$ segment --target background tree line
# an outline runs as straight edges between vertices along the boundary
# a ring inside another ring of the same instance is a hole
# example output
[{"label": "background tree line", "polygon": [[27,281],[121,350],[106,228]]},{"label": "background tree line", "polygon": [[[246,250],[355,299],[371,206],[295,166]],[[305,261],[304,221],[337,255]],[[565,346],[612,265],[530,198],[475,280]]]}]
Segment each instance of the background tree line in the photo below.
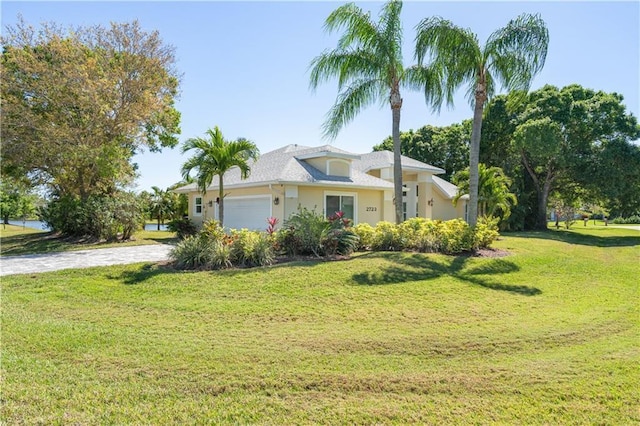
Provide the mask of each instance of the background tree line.
[{"label": "background tree line", "polygon": [[[628,217],[640,212],[640,146],[634,143],[640,136],[640,127],[635,116],[627,112],[621,95],[588,89],[574,83],[561,89],[549,85],[528,94],[514,93],[496,96],[487,105],[483,120],[483,129],[480,144],[480,173],[492,167],[498,167],[509,180],[508,193],[514,194],[516,199],[503,223],[503,228],[516,230],[525,229],[547,229],[547,211],[549,207],[565,208],[571,206],[574,212],[582,210],[589,213]],[[444,127],[425,126],[417,130],[400,133],[402,155],[445,169],[444,177],[468,189],[468,153],[471,134],[470,120]],[[387,138],[381,144],[374,146],[374,150],[389,150],[393,144],[391,138]],[[480,202],[484,196],[480,185]]]}]

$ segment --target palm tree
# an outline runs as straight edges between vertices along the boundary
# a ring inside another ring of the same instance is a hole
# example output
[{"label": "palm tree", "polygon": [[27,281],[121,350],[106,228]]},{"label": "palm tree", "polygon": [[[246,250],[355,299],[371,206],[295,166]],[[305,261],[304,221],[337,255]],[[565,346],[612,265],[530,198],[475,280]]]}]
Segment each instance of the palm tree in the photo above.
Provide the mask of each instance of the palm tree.
[{"label": "palm tree", "polygon": [[426,57],[432,58],[431,66],[442,71],[441,92],[451,105],[452,93],[461,85],[466,84],[468,98],[474,110],[472,132],[470,147],[470,180],[469,223],[473,226],[477,223],[479,149],[484,105],[495,92],[498,83],[510,91],[520,91],[526,93],[534,76],[543,68],[546,57],[549,37],[545,22],[537,15],[523,14],[508,23],[506,27],[499,29],[491,34],[484,46],[480,46],[476,35],[468,29],[457,27],[450,22],[439,17],[426,18],[418,24],[417,28],[415,55],[420,65]]},{"label": "palm tree", "polygon": [[[481,162],[478,168],[479,183],[478,184],[478,216],[499,217],[504,220],[510,216],[511,211],[511,207],[517,205],[517,197],[509,191],[512,182],[510,178],[506,176],[501,168],[497,167],[487,167]],[[469,193],[470,181],[470,175],[468,167],[467,169],[457,173],[454,178],[454,182],[458,187],[458,192],[453,201],[455,206],[462,195]]]},{"label": "palm tree", "polygon": [[205,195],[208,187],[216,174],[219,178],[219,221],[222,226],[224,222],[224,200],[223,175],[233,167],[239,167],[242,179],[246,179],[250,173],[249,161],[258,159],[259,150],[253,142],[243,138],[232,141],[226,141],[217,125],[213,130],[209,129],[206,133],[207,138],[192,138],[187,140],[182,147],[182,154],[194,149],[195,155],[187,160],[182,167],[182,174],[185,180],[190,179],[190,174],[193,169],[196,173],[195,179],[198,189]]},{"label": "palm tree", "polygon": [[153,192],[150,196],[150,203],[149,208],[151,215],[157,219],[157,230],[159,231],[162,223],[164,223],[164,219],[172,213],[173,205],[171,198],[171,192],[163,190],[156,186],[152,187]]},{"label": "palm tree", "polygon": [[402,176],[400,140],[400,115],[403,100],[400,91],[401,86],[430,88],[439,86],[429,84],[433,77],[433,70],[423,67],[404,68],[401,49],[402,41],[402,28],[400,20],[402,1],[391,0],[382,7],[378,23],[372,21],[370,15],[352,3],[345,4],[333,11],[325,21],[325,29],[329,32],[345,29],[336,49],[324,52],[311,61],[310,87],[315,90],[320,84],[334,77],[338,78],[339,94],[335,104],[331,109],[323,126],[324,136],[331,139],[335,138],[343,126],[353,119],[361,110],[375,102],[388,100],[392,111],[392,136],[394,148],[394,185],[396,222],[402,222]]}]

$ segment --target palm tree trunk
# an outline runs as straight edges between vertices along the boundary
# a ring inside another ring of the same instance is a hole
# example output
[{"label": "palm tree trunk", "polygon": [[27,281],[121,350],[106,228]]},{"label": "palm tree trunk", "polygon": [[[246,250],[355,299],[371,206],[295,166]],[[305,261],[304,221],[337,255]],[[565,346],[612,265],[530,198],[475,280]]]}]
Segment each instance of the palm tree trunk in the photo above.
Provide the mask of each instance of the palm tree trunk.
[{"label": "palm tree trunk", "polygon": [[470,226],[475,226],[477,222],[478,212],[478,197],[479,175],[478,166],[479,168],[479,155],[481,134],[483,113],[483,109],[485,100],[484,89],[478,88],[476,92],[472,130],[470,145],[470,158],[469,163],[470,167],[469,174],[469,193],[468,216],[468,222]]},{"label": "palm tree trunk", "polygon": [[219,175],[219,202],[218,206],[219,214],[219,221],[222,228],[224,221],[224,204],[223,197],[224,193],[223,186],[223,177],[222,173],[220,174]]},{"label": "palm tree trunk", "polygon": [[392,135],[394,150],[394,169],[393,173],[394,177],[394,201],[396,224],[400,224],[403,220],[403,192],[402,173],[401,156],[400,125],[400,120],[402,101],[398,88],[392,89],[390,100],[392,112]]}]

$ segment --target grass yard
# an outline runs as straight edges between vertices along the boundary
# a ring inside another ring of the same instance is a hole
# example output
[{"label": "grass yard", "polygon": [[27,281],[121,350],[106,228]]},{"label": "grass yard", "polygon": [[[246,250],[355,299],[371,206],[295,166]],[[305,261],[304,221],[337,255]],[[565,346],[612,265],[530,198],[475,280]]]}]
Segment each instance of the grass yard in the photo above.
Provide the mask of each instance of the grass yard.
[{"label": "grass yard", "polygon": [[206,423],[329,424],[490,424],[636,424],[640,421],[639,320],[640,232],[631,228],[577,227],[571,231],[510,234],[495,244],[512,255],[496,258],[370,252],[337,262],[295,262],[267,268],[213,272],[178,272],[159,265],[141,264],[2,278],[2,420],[8,424],[199,424]]},{"label": "grass yard", "polygon": [[45,253],[100,248],[117,247],[137,245],[165,243],[172,243],[177,241],[175,233],[166,231],[138,231],[134,236],[134,240],[125,242],[117,242],[111,243],[88,241],[82,241],[75,239],[61,238],[57,234],[40,230],[11,225],[0,225],[0,255],[17,255],[39,253]]}]

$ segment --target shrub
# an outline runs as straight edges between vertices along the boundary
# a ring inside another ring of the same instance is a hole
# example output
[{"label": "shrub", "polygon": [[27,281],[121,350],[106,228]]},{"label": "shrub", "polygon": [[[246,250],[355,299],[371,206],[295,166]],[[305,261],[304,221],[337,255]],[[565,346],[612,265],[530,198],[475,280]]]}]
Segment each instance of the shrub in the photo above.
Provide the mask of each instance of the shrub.
[{"label": "shrub", "polygon": [[53,199],[48,205],[41,209],[39,214],[41,218],[51,229],[64,235],[81,237],[87,236],[102,240],[112,241],[117,239],[119,234],[122,240],[129,239],[142,222],[142,208],[136,194],[120,191],[110,195],[90,196],[84,200],[74,197],[65,196]]},{"label": "shrub", "polygon": [[188,236],[178,243],[171,251],[169,255],[171,259],[175,262],[177,267],[183,269],[195,269],[205,267],[209,262],[208,253],[208,247],[210,243],[207,239],[196,236]]},{"label": "shrub", "polygon": [[474,230],[468,224],[468,223],[460,219],[451,220],[442,222],[441,223],[439,238],[440,251],[447,254],[454,254],[472,250],[474,243]]},{"label": "shrub", "polygon": [[297,255],[313,255],[320,257],[323,251],[322,244],[323,234],[325,234],[330,226],[328,221],[322,216],[314,211],[303,207],[298,209],[298,212],[291,215],[287,221],[285,221],[286,232],[283,232],[281,245],[288,254]]},{"label": "shrub", "polygon": [[618,217],[612,220],[612,223],[617,224],[640,224],[640,216],[636,215],[634,215],[627,218]]},{"label": "shrub", "polygon": [[375,228],[368,223],[360,223],[352,228],[352,230],[359,238],[359,242],[357,250],[361,251],[366,250],[371,250]]},{"label": "shrub", "polygon": [[210,240],[222,242],[228,237],[224,230],[219,221],[211,219],[204,222],[200,231],[200,234],[210,239]]},{"label": "shrub", "polygon": [[397,225],[384,221],[378,223],[375,228],[371,245],[372,250],[377,251],[399,251],[404,249],[405,245]]},{"label": "shrub", "polygon": [[412,218],[399,225],[399,230],[401,237],[406,249],[415,250],[422,252],[434,252],[439,251],[440,246],[439,239],[440,228],[442,221],[435,221],[423,218]]},{"label": "shrub", "polygon": [[471,228],[464,220],[456,219],[447,221],[433,220],[422,218],[411,218],[399,225],[386,222],[379,222],[375,227],[365,224],[360,224],[352,229],[360,236],[360,248],[365,249],[369,248],[376,251],[383,251],[414,250],[422,252],[442,252],[448,254],[455,254],[480,248],[488,247],[498,236],[497,220],[493,218],[489,219],[481,219],[476,228]]},{"label": "shrub", "polygon": [[177,244],[171,251],[169,256],[175,262],[177,267],[181,269],[222,269],[232,266],[231,259],[231,251],[229,247],[222,242],[209,239],[201,235],[199,236],[188,236]]},{"label": "shrub", "polygon": [[232,262],[237,265],[250,267],[255,266],[263,266],[272,264],[275,258],[273,243],[268,234],[243,229],[239,231],[235,230],[231,230],[231,246]]},{"label": "shrub", "polygon": [[323,233],[321,242],[323,255],[333,255],[337,254],[344,255],[350,255],[357,249],[360,240],[358,235],[351,229],[351,220],[344,218],[344,213],[340,211],[329,217],[328,224]]},{"label": "shrub", "polygon": [[181,218],[170,221],[167,225],[167,229],[172,232],[175,232],[180,240],[184,239],[190,236],[196,235],[197,229],[194,223],[190,219],[186,218]]},{"label": "shrub", "polygon": [[479,219],[474,231],[474,242],[473,247],[474,249],[483,248],[487,248],[499,237],[498,226],[499,218],[485,217]]}]

